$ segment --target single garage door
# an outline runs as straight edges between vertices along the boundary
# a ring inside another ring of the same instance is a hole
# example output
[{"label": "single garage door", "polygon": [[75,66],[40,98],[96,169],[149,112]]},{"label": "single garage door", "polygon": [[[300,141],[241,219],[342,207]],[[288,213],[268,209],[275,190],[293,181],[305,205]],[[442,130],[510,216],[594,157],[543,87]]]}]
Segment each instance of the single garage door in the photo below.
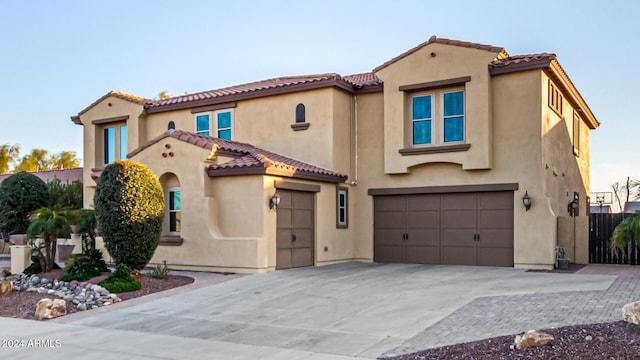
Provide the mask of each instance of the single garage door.
[{"label": "single garage door", "polygon": [[513,266],[513,191],[491,192],[374,196],[374,261],[379,262],[499,266]]},{"label": "single garage door", "polygon": [[314,266],[314,192],[308,192],[284,190],[279,190],[280,198],[280,204],[277,209],[277,232],[276,236],[277,248],[276,269],[284,269],[296,267]]}]

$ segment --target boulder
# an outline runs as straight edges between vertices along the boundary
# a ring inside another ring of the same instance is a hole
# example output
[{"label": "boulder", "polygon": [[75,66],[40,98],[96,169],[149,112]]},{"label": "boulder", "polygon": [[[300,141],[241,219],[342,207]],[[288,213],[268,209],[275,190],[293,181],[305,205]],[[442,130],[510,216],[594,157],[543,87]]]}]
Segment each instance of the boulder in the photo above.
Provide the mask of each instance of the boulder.
[{"label": "boulder", "polygon": [[9,295],[12,291],[12,282],[10,281],[2,281],[4,282],[0,282],[0,296],[4,296]]},{"label": "boulder", "polygon": [[66,314],[66,301],[62,299],[54,299],[44,298],[37,302],[34,319],[38,320],[55,318]]},{"label": "boulder", "polygon": [[627,304],[622,308],[622,313],[624,321],[638,325],[640,325],[640,301]]},{"label": "boulder", "polygon": [[551,343],[554,339],[552,335],[542,332],[534,330],[530,330],[521,335],[516,336],[515,341],[515,347],[520,350],[529,348],[543,346]]}]

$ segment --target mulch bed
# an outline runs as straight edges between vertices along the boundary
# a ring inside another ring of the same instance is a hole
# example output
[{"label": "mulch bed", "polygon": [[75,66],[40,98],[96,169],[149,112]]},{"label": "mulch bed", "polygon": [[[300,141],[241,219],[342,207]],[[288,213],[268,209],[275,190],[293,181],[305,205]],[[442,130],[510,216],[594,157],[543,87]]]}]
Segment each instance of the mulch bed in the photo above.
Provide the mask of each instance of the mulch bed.
[{"label": "mulch bed", "polygon": [[[7,317],[28,319],[32,319],[35,312],[36,304],[40,299],[55,296],[30,292],[13,291],[11,294],[0,298],[0,317]],[[121,293],[117,295],[123,301],[185,285],[193,283],[194,279],[190,277],[174,275],[170,275],[165,279],[157,279],[143,275],[141,278],[141,289],[136,291]],[[48,273],[37,274],[39,277],[44,278],[57,279],[64,274],[64,270],[59,269]],[[96,284],[103,280],[107,277],[107,273],[98,277],[92,278],[89,282]],[[68,304],[67,309],[67,314],[78,312],[76,307]]]},{"label": "mulch bed", "polygon": [[640,359],[640,326],[620,321],[615,322],[572,326],[551,329],[541,330],[554,336],[554,342],[550,345],[522,350],[512,349],[511,346],[514,342],[515,335],[498,337],[467,343],[430,349],[410,354],[389,358],[395,360],[459,359],[470,360],[481,360],[538,359],[568,359],[603,360]]}]

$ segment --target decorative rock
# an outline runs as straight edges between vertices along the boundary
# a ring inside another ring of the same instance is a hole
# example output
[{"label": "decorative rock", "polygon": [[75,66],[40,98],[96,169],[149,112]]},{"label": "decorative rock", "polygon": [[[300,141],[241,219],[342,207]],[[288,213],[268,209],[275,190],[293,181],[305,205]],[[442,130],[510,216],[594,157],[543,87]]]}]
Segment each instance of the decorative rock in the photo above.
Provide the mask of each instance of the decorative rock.
[{"label": "decorative rock", "polygon": [[638,325],[640,325],[640,301],[627,304],[622,308],[622,313],[624,321]]},{"label": "decorative rock", "polygon": [[53,280],[45,278],[42,278],[40,281],[41,284],[49,284],[53,282]]},{"label": "decorative rock", "polygon": [[34,284],[39,284],[41,280],[38,276],[34,276],[32,277],[31,278],[31,282]]},{"label": "decorative rock", "polygon": [[76,280],[71,280],[73,281],[69,282],[69,286],[72,286],[73,287],[78,285],[78,281]]},{"label": "decorative rock", "polygon": [[81,303],[77,305],[77,309],[83,311],[87,310],[87,305],[85,303]]},{"label": "decorative rock", "polygon": [[555,339],[549,334],[545,333],[534,330],[530,330],[521,335],[516,336],[515,341],[515,347],[520,350],[535,347],[543,346],[550,343]]},{"label": "decorative rock", "polygon": [[38,320],[55,318],[66,314],[66,304],[65,300],[60,299],[56,299],[52,300],[48,298],[44,298],[37,303],[35,312],[34,319]]},{"label": "decorative rock", "polygon": [[48,292],[49,291],[45,288],[38,288],[38,291],[37,292],[41,294],[44,294]]},{"label": "decorative rock", "polygon": [[51,289],[50,288],[47,292],[48,295],[51,295],[55,293],[55,290]]},{"label": "decorative rock", "polygon": [[0,296],[4,296],[8,295],[12,292],[13,286],[12,282],[10,281],[2,281],[4,282],[0,282]]},{"label": "decorative rock", "polygon": [[586,341],[590,341],[594,339],[593,338],[591,335],[587,335],[585,338]]},{"label": "decorative rock", "polygon": [[[108,291],[105,289],[101,291],[100,295],[103,296],[110,296],[109,291]],[[116,296],[115,294],[111,294],[111,295]]]}]

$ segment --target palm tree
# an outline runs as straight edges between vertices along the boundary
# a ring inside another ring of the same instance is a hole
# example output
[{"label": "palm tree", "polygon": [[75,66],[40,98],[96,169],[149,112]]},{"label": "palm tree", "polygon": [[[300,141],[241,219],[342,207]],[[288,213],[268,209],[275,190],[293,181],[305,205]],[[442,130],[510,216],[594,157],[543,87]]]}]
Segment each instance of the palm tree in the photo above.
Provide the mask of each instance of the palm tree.
[{"label": "palm tree", "polygon": [[[31,221],[27,230],[28,238],[33,242],[37,236],[42,236],[44,241],[43,245],[37,247],[38,257],[43,272],[48,272],[52,270],[57,248],[57,237],[65,236],[69,233],[70,227],[69,222],[67,218],[65,209],[52,209],[44,207],[37,210],[32,214]],[[44,255],[42,252],[42,247],[44,247]]]},{"label": "palm tree", "polygon": [[611,247],[614,249],[619,249],[624,257],[627,250],[630,245],[636,245],[640,244],[640,212],[636,212],[629,215],[620,223],[616,227],[613,233]]}]

